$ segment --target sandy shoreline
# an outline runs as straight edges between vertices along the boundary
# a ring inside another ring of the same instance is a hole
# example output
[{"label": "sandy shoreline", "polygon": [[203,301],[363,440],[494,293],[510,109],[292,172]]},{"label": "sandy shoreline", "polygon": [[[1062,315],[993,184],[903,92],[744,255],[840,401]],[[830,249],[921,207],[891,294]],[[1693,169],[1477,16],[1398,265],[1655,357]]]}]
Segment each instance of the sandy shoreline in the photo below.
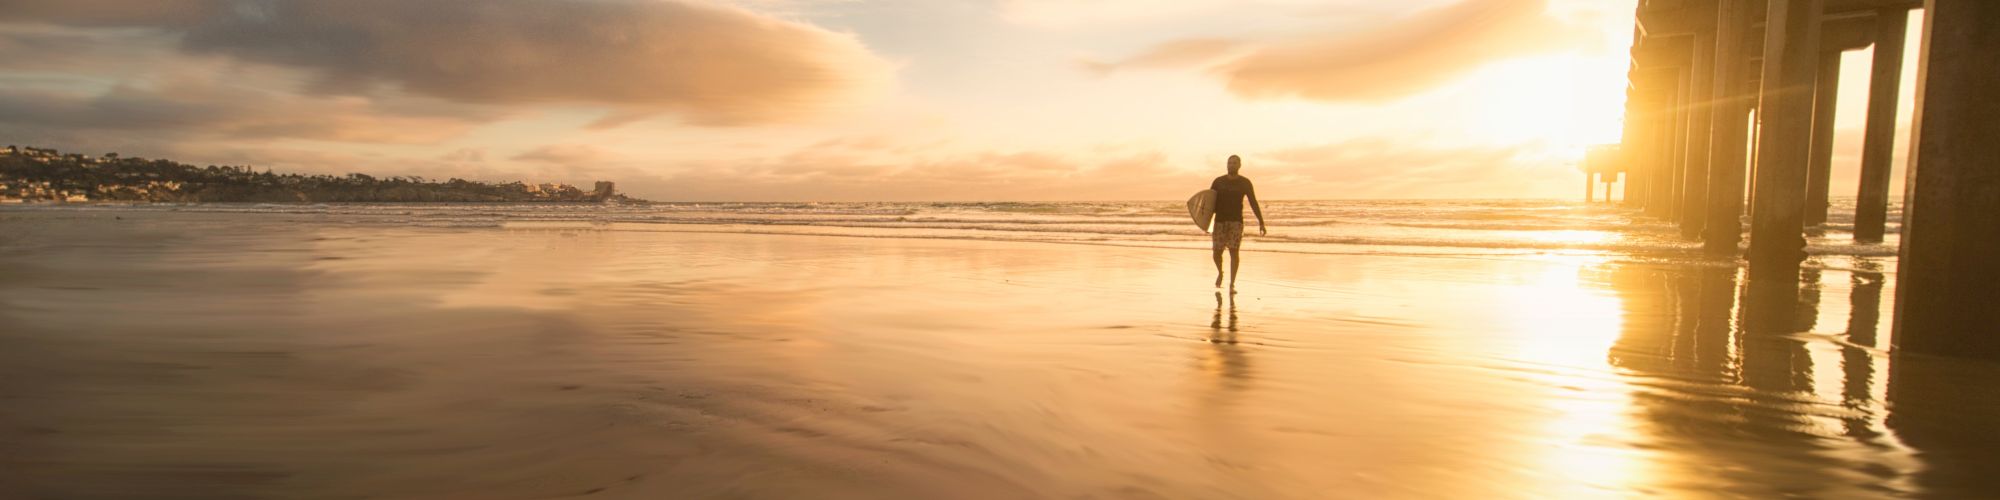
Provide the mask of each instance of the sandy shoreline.
[{"label": "sandy shoreline", "polygon": [[1251,254],[1237,295],[1215,293],[1204,251],[1020,243],[706,234],[566,229],[421,228],[334,220],[298,224],[252,214],[102,213],[0,213],[0,403],[0,494],[37,498],[1082,498],[1575,497],[1712,492],[1758,496],[1946,495],[1995,492],[1993,431],[1956,423],[2000,415],[1991,390],[1959,388],[1966,376],[1992,381],[1993,367],[1886,355],[1886,313],[1895,275],[1845,270],[1820,272],[1797,332],[1736,332],[1733,270],[1636,264],[1585,255],[1470,258]]}]

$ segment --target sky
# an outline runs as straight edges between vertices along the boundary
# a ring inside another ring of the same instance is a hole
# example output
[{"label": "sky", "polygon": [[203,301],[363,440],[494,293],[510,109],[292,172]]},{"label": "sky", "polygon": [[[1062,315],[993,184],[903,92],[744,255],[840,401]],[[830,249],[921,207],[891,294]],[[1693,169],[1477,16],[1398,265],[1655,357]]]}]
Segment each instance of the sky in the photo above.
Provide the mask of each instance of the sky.
[{"label": "sky", "polygon": [[[0,142],[292,172],[572,183],[612,180],[628,195],[663,201],[1003,201],[1178,199],[1206,186],[1230,154],[1240,155],[1264,199],[1579,197],[1582,148],[1619,140],[1635,0],[884,0],[0,0]],[[1858,104],[1841,113],[1854,138],[1843,163],[1858,155]],[[1866,82],[1866,58],[1842,68],[1849,82]],[[1865,83],[1842,87],[1843,104],[1865,97]]]}]

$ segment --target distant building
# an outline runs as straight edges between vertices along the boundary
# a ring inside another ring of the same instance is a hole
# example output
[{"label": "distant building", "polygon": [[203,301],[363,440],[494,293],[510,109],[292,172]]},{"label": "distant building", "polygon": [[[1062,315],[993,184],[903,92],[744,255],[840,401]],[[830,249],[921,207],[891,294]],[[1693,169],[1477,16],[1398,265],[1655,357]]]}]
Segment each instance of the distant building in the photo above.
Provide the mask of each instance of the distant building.
[{"label": "distant building", "polygon": [[615,196],[615,186],[613,182],[609,181],[596,181],[594,189],[592,193],[593,197],[600,200],[609,199]]}]

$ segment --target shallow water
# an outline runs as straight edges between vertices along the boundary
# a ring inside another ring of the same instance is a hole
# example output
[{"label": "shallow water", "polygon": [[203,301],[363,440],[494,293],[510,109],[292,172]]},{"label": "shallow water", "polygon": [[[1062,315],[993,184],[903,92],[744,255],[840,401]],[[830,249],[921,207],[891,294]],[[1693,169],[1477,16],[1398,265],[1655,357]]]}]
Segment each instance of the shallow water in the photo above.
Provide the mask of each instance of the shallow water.
[{"label": "shallow water", "polygon": [[[488,227],[573,223],[620,230],[1018,241],[1174,248],[1207,248],[1206,235],[1186,217],[1183,205],[1174,202],[928,203],[866,203],[471,204],[273,204],[33,205],[14,207],[11,211],[144,211],[263,214],[298,221],[342,223],[406,224],[428,227]],[[1252,237],[1255,251],[1303,253],[1363,253],[1393,255],[1517,255],[1556,252],[1583,255],[1611,255],[1699,263],[1698,244],[1682,240],[1676,228],[1616,206],[1551,200],[1285,200],[1268,202],[1270,235]],[[1894,256],[1900,228],[1900,203],[1892,203],[1888,216],[1888,241],[1879,245],[1852,242],[1853,198],[1833,199],[1828,224],[1810,229],[1808,251],[1816,260]]]},{"label": "shallow water", "polygon": [[97,209],[0,211],[0,455],[0,497],[53,498],[1078,498],[1257,498],[1746,496],[1979,498],[2000,495],[2000,390],[1996,365],[1890,353],[1894,267],[1865,255],[1806,270],[1796,296],[1750,298],[1732,266],[1565,251],[1477,255],[1251,254],[1237,294],[1212,291],[1205,251],[967,240],[661,232],[598,224],[428,228],[356,214],[292,215]]}]

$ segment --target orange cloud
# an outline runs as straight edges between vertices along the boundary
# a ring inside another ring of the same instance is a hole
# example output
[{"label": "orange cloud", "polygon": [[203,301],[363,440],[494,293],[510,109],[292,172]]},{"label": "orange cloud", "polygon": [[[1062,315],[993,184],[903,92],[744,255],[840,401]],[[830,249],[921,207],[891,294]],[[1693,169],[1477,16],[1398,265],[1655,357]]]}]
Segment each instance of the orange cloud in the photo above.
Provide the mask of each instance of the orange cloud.
[{"label": "orange cloud", "polygon": [[1242,41],[1223,38],[1190,38],[1165,42],[1154,46],[1139,54],[1118,62],[1085,61],[1085,67],[1099,73],[1109,73],[1120,69],[1141,68],[1168,68],[1210,65],[1239,55],[1250,45]]},{"label": "orange cloud", "polygon": [[324,95],[373,95],[384,88],[453,102],[494,105],[549,104],[603,105],[616,110],[604,125],[614,125],[658,114],[674,114],[695,125],[736,125],[790,121],[863,97],[888,80],[893,68],[851,36],[738,8],[667,0],[300,0],[230,3],[193,0],[87,0],[56,3],[0,0],[0,23],[145,28],[181,34],[181,51],[305,70],[312,76],[308,92]]},{"label": "orange cloud", "polygon": [[548,145],[540,147],[515,155],[511,159],[521,161],[543,162],[560,165],[576,165],[592,163],[601,163],[614,160],[615,156],[597,147],[586,145]]},{"label": "orange cloud", "polygon": [[829,140],[794,150],[782,155],[688,165],[679,173],[661,177],[620,178],[624,190],[662,200],[717,201],[938,201],[1111,200],[1156,199],[1175,196],[1184,186],[1205,185],[1207,177],[1179,170],[1161,152],[1148,150],[1084,156],[1044,151],[919,151],[912,154],[880,154],[883,146],[865,138],[854,140]]},{"label": "orange cloud", "polygon": [[1295,97],[1327,101],[1381,101],[1412,95],[1472,71],[1486,62],[1575,46],[1596,34],[1591,28],[1565,24],[1545,13],[1545,0],[1468,0],[1450,6],[1421,12],[1361,33],[1317,34],[1258,42],[1217,39],[1188,39],[1166,42],[1128,60],[1094,65],[1098,69],[1165,67],[1200,67],[1221,79],[1232,93],[1249,98],[1276,98]]},{"label": "orange cloud", "polygon": [[[618,178],[627,191],[650,199],[688,201],[942,201],[1153,200],[1177,199],[1204,187],[1224,170],[1219,157],[1208,163],[1191,163],[1148,148],[1119,148],[1095,153],[993,150],[955,151],[924,149],[915,152],[879,155],[841,140],[828,140],[779,155],[680,165],[672,175],[634,172]],[[1491,197],[1493,193],[1569,193],[1574,167],[1547,159],[1535,144],[1441,148],[1392,137],[1367,138],[1262,151],[1243,151],[1245,174],[1257,180],[1261,194],[1270,199],[1393,198]],[[598,164],[602,168],[617,168],[618,164]]]},{"label": "orange cloud", "polygon": [[1347,141],[1283,149],[1245,156],[1245,174],[1260,179],[1260,193],[1266,185],[1289,187],[1271,191],[1287,193],[1271,197],[1301,199],[1326,198],[1468,198],[1489,197],[1496,193],[1566,193],[1574,171],[1571,167],[1538,155],[1539,144],[1437,148],[1386,138],[1362,138]]}]

